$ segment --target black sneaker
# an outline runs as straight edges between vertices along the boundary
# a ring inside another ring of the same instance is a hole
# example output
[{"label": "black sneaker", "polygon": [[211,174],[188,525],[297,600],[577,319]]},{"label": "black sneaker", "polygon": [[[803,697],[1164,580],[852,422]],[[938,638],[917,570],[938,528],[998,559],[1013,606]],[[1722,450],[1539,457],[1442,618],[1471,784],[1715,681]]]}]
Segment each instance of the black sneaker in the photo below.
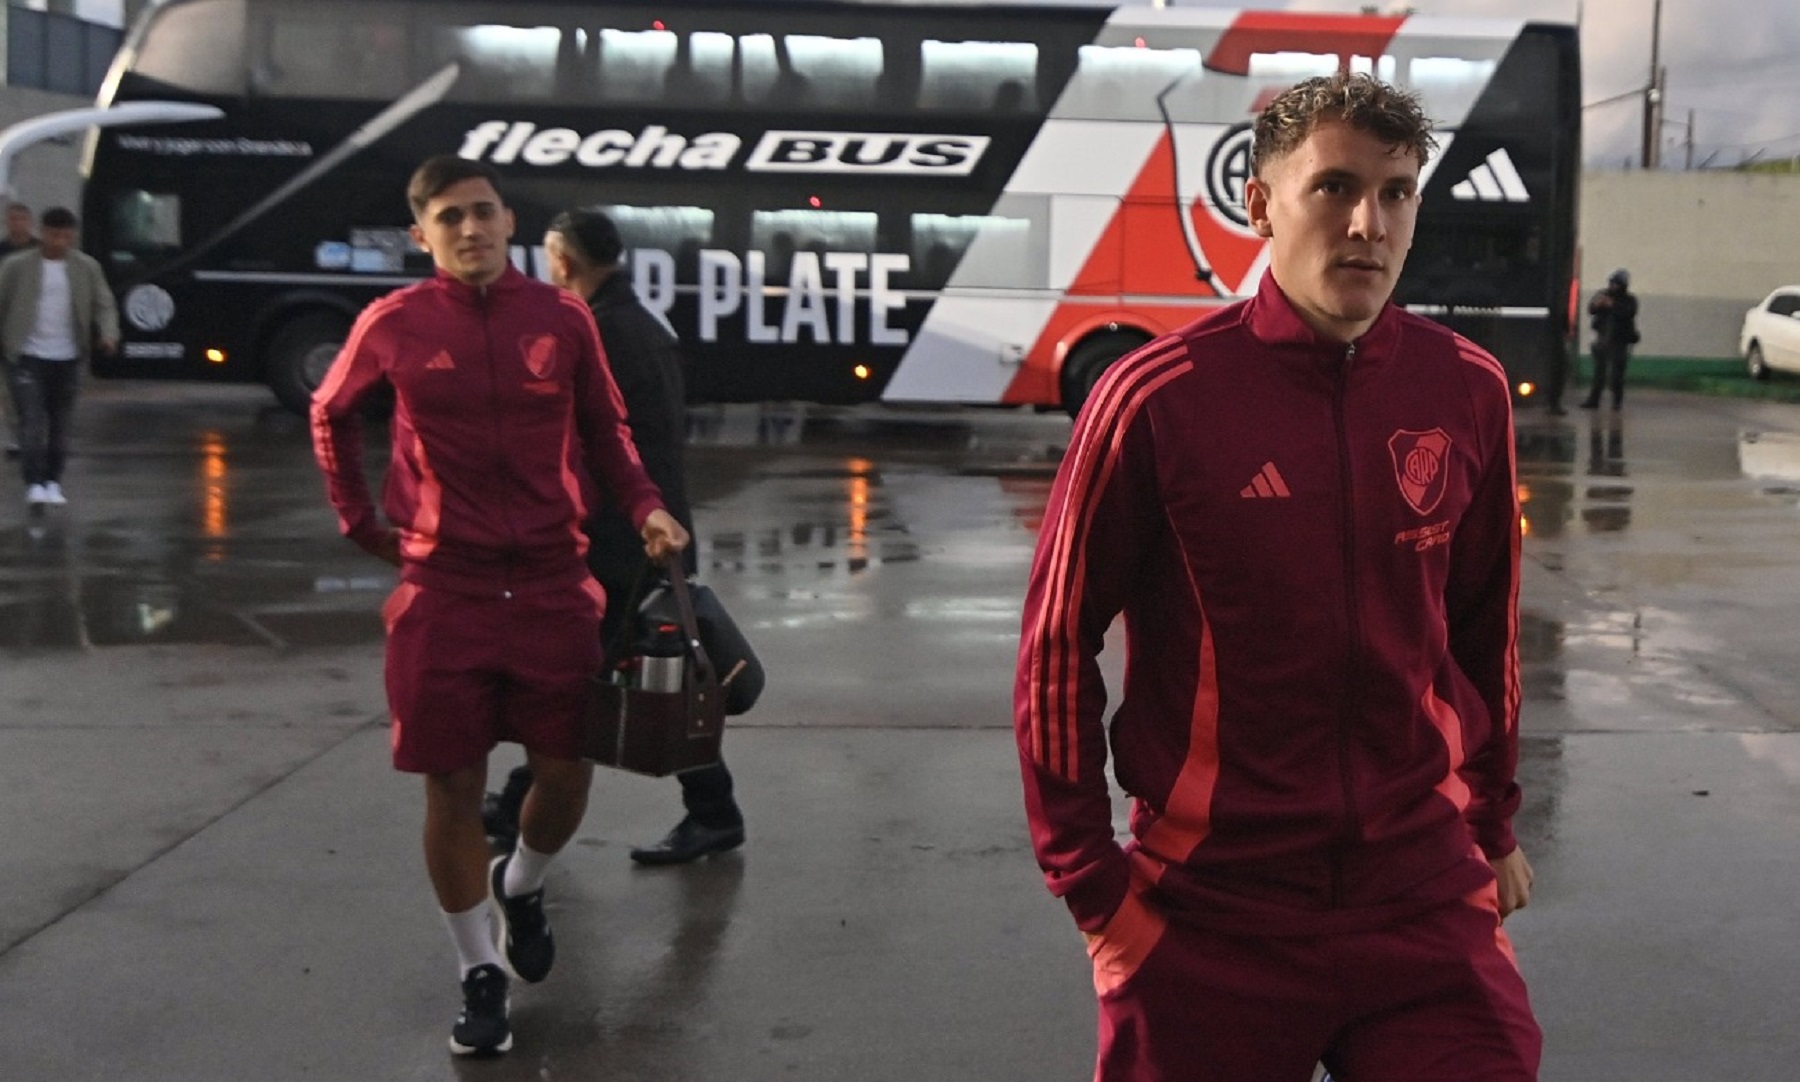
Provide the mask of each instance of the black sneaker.
[{"label": "black sneaker", "polygon": [[714,827],[703,824],[690,815],[686,817],[661,841],[655,845],[633,848],[628,852],[631,859],[641,865],[657,866],[685,864],[710,855],[724,853],[742,846],[745,841],[745,828],[741,819],[734,824]]},{"label": "black sneaker", "polygon": [[461,1056],[494,1056],[509,1051],[513,1042],[508,1019],[508,978],[500,966],[485,964],[471,970],[462,982],[464,1006],[453,1028],[449,1043],[451,1053]]},{"label": "black sneaker", "polygon": [[544,910],[542,889],[517,897],[508,897],[504,891],[505,872],[511,858],[511,853],[494,859],[490,872],[490,883],[493,900],[500,915],[498,945],[515,975],[531,984],[546,979],[553,966],[555,953],[554,941]]}]

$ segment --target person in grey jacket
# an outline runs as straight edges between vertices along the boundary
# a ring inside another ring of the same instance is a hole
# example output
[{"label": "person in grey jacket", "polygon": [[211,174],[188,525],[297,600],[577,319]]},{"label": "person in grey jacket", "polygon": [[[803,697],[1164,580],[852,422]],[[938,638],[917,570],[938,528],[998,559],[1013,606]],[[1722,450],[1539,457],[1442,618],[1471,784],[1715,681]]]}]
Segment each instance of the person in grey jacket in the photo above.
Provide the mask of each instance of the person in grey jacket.
[{"label": "person in grey jacket", "polygon": [[27,503],[34,509],[67,503],[61,485],[74,403],[82,369],[96,348],[109,356],[117,347],[120,333],[114,298],[98,262],[75,247],[79,221],[69,209],[52,206],[40,216],[40,246],[11,255],[0,263],[0,344],[19,421],[22,471]]}]

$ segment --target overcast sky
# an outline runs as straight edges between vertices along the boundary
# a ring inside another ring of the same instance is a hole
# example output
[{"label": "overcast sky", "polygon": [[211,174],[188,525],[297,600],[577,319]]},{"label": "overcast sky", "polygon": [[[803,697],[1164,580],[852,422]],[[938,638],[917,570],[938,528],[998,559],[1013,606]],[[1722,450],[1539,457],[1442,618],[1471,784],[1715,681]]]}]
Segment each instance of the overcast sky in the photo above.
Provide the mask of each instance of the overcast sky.
[{"label": "overcast sky", "polygon": [[[1661,60],[1668,73],[1661,148],[1664,167],[1681,168],[1688,159],[1688,118],[1693,113],[1693,163],[1731,166],[1753,156],[1763,159],[1800,157],[1800,3],[1795,0],[1662,0]],[[1523,17],[1582,23],[1584,56],[1585,152],[1590,164],[1619,167],[1639,161],[1642,136],[1642,93],[1649,80],[1652,13],[1656,0],[1410,0],[1420,14]],[[1362,0],[1170,0],[1177,5],[1354,12],[1361,9]],[[77,10],[86,18],[117,22],[121,0],[77,0]],[[43,0],[27,0],[28,6],[43,7]],[[1385,10],[1392,0],[1377,0]]]}]

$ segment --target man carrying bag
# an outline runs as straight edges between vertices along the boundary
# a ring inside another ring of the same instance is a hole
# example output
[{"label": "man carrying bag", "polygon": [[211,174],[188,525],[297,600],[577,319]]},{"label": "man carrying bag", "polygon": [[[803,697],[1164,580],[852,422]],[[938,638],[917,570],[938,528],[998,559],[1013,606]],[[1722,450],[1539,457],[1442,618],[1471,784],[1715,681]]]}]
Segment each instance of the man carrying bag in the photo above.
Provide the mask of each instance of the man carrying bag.
[{"label": "man carrying bag", "polygon": [[[546,234],[546,251],[552,282],[586,299],[594,315],[612,373],[625,403],[628,422],[647,473],[661,490],[667,508],[692,533],[682,457],[686,431],[684,381],[677,339],[640,303],[619,263],[624,248],[614,222],[601,212],[578,209],[557,215]],[[631,849],[631,859],[645,865],[680,864],[740,847],[745,839],[744,819],[734,797],[732,776],[723,761],[678,773],[686,815],[661,842]],[[646,572],[645,552],[616,507],[602,499],[586,524],[590,540],[587,563],[610,599],[600,634],[612,665],[617,644],[632,645],[637,597],[633,590]],[[518,812],[531,783],[528,767],[514,770],[503,790],[485,801],[484,819],[489,835],[503,841],[516,831]],[[697,566],[692,545],[681,556],[689,574]]]}]

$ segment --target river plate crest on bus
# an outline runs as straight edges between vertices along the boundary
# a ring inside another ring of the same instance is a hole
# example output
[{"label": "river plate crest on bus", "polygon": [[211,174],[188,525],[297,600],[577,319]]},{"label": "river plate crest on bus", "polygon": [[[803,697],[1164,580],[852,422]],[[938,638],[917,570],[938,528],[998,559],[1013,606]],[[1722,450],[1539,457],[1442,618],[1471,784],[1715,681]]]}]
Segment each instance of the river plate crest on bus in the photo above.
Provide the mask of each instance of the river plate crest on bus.
[{"label": "river plate crest on bus", "polygon": [[[1266,264],[1267,241],[1255,233],[1249,222],[1244,186],[1251,176],[1252,124],[1246,122],[1222,128],[1212,125],[1172,127],[1169,139],[1174,142],[1175,174],[1179,182],[1198,174],[1197,182],[1181,183],[1176,194],[1180,209],[1179,222],[1196,277],[1210,282],[1221,295],[1246,295],[1253,292]],[[1196,170],[1192,161],[1183,162],[1189,155],[1196,159],[1205,156]]]}]

